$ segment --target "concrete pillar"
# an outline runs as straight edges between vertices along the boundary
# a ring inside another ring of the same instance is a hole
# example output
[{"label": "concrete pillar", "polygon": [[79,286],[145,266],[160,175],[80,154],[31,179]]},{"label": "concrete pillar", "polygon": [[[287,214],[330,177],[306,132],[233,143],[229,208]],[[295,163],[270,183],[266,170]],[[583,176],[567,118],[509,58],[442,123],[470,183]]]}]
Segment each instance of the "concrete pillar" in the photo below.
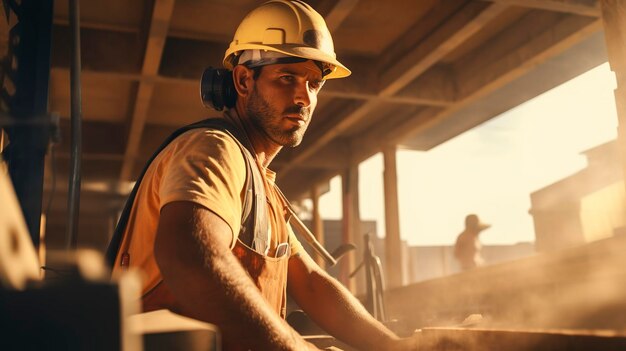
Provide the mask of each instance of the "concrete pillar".
[{"label": "concrete pillar", "polygon": [[385,266],[386,282],[387,288],[401,286],[403,282],[403,274],[402,253],[400,237],[398,198],[397,176],[396,145],[389,146],[384,149],[384,188],[386,233],[385,240]]},{"label": "concrete pillar", "polygon": [[[354,243],[361,238],[359,203],[358,188],[358,166],[352,166],[345,170],[342,176],[342,200],[343,204],[342,233],[342,243]],[[340,262],[340,280],[351,292],[356,293],[356,283],[354,279],[350,279],[349,275],[355,268],[356,257],[354,251],[346,254]]]},{"label": "concrete pillar", "polygon": [[626,185],[626,2],[622,0],[601,0],[600,2],[608,56],[611,69],[616,74],[617,87],[614,93],[616,102],[618,118],[618,144],[621,151],[624,180]]}]

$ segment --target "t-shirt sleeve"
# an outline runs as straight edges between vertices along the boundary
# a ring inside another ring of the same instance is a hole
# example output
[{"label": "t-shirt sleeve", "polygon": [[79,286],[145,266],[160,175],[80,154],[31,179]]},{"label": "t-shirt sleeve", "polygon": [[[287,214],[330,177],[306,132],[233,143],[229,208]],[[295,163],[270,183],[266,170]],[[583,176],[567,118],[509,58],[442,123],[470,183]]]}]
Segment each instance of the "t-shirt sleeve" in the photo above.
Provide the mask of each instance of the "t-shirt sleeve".
[{"label": "t-shirt sleeve", "polygon": [[188,201],[196,203],[208,209],[220,217],[228,224],[232,231],[231,249],[235,246],[241,223],[242,201],[242,193],[245,182],[246,172],[245,163],[240,148],[232,138],[225,132],[205,129],[187,131],[169,145],[165,156],[167,160],[162,163],[162,174],[159,189],[160,209],[166,204],[177,201]]}]

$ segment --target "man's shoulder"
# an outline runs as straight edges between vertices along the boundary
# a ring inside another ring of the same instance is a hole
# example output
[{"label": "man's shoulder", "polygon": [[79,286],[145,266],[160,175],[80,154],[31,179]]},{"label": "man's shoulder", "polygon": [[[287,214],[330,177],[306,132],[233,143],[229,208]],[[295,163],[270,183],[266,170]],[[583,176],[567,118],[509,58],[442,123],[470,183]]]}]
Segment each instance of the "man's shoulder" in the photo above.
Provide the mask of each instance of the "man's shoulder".
[{"label": "man's shoulder", "polygon": [[221,150],[239,149],[239,147],[233,136],[225,130],[202,127],[191,129],[183,133],[171,143],[174,145],[192,144],[190,146],[205,148],[213,148],[217,147]]},{"label": "man's shoulder", "polygon": [[218,163],[229,163],[234,162],[242,166],[245,161],[240,147],[233,137],[227,132],[223,130],[201,127],[191,129],[183,133],[173,140],[167,148],[168,149],[166,159],[179,159],[198,160],[203,159],[207,160],[210,159],[217,160]]},{"label": "man's shoulder", "polygon": [[176,139],[180,139],[180,140],[196,138],[207,139],[214,139],[218,140],[222,139],[227,140],[234,142],[233,138],[229,132],[222,128],[217,128],[206,126],[201,126],[189,129],[183,133]]}]

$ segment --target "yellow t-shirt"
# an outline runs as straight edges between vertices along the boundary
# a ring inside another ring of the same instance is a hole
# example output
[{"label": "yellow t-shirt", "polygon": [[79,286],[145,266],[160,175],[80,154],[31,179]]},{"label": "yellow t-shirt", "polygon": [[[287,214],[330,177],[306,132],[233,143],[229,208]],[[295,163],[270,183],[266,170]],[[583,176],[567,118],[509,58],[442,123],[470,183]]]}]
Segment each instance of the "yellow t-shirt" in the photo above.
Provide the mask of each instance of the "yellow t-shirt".
[{"label": "yellow t-shirt", "polygon": [[[153,161],[146,172],[137,192],[113,271],[114,278],[121,270],[120,256],[127,248],[130,258],[129,267],[140,268],[145,274],[142,295],[155,287],[162,278],[153,254],[154,245],[161,207],[168,203],[178,201],[189,201],[199,204],[215,213],[229,225],[233,234],[231,249],[235,246],[241,225],[241,216],[245,191],[246,168],[244,158],[238,145],[228,134],[222,131],[201,128],[197,128],[184,133],[171,142]],[[264,178],[268,209],[268,220],[271,234],[269,256],[273,255],[278,244],[290,241],[292,256],[299,252],[302,246],[296,238],[290,226],[286,223],[283,205],[273,186],[276,176],[274,172],[257,164]]]}]

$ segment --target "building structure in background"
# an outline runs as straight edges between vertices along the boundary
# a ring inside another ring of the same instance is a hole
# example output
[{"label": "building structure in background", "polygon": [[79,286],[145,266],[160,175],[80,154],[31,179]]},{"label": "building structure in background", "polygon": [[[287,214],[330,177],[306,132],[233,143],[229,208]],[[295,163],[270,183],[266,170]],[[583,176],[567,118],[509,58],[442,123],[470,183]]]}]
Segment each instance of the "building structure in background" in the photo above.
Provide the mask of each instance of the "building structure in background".
[{"label": "building structure in background", "polygon": [[626,225],[626,200],[620,154],[618,143],[614,140],[595,147],[584,152],[589,166],[576,173],[532,193],[530,214],[532,215],[535,229],[537,251],[548,252],[566,248],[610,237],[618,233],[624,232]]},{"label": "building structure in background", "polygon": [[[407,285],[430,279],[443,277],[461,272],[460,266],[453,256],[454,245],[426,246],[412,246],[402,239],[401,245],[403,254],[402,259],[403,270],[402,285]],[[530,256],[535,253],[534,243],[523,242],[510,245],[483,245],[482,254],[485,261],[485,266],[518,259]],[[380,258],[384,271],[386,259],[385,246],[385,239],[376,235],[376,221],[370,220],[363,220],[360,225],[364,232],[353,244],[357,247],[355,253],[357,265],[363,260],[363,234],[369,234],[374,248],[374,254]],[[341,245],[341,220],[323,220],[325,239],[325,248],[331,252]],[[365,295],[365,275],[361,269],[353,278],[356,285],[356,295]],[[328,267],[327,271],[335,277],[339,277],[339,265],[332,267]],[[316,254],[305,244],[305,249],[312,255]],[[310,225],[306,220],[305,224]]]}]

